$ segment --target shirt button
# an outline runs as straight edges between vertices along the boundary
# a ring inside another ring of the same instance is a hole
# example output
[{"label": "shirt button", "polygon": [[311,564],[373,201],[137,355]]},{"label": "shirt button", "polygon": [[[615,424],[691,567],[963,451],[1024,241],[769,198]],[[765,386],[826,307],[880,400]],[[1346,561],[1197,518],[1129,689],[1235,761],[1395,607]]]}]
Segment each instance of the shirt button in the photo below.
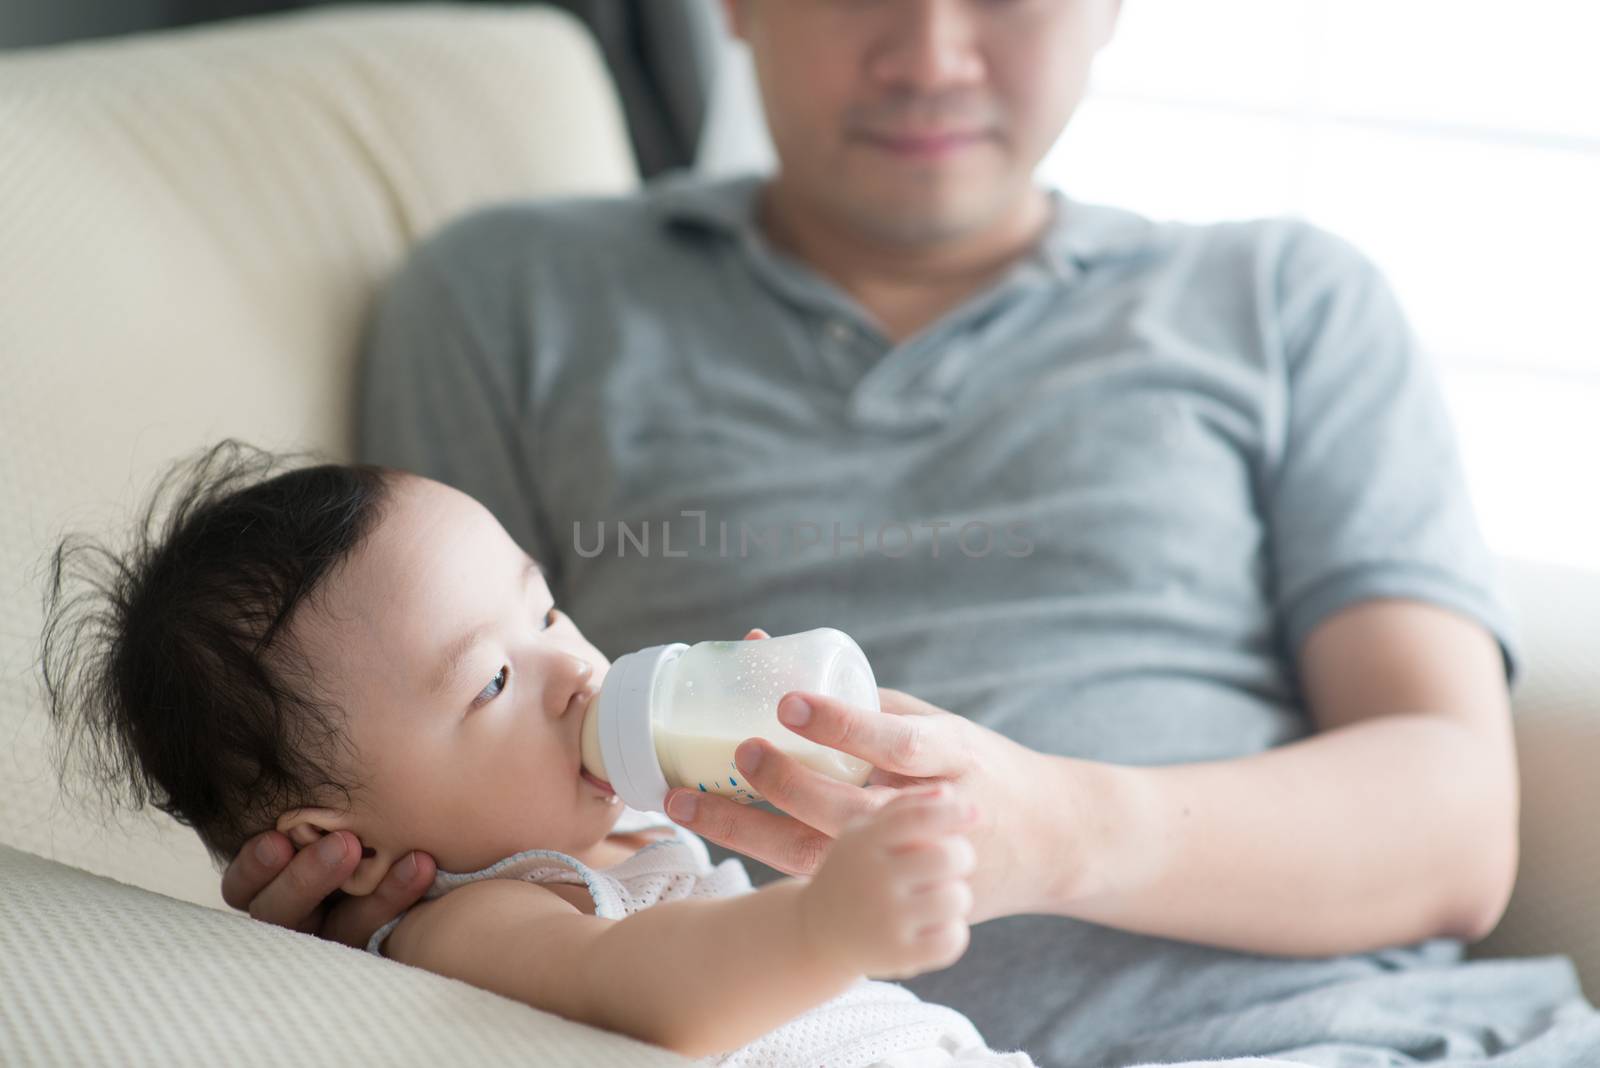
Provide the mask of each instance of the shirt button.
[{"label": "shirt button", "polygon": [[846,344],[854,338],[854,330],[849,324],[841,320],[831,320],[827,326],[828,335],[837,343]]}]

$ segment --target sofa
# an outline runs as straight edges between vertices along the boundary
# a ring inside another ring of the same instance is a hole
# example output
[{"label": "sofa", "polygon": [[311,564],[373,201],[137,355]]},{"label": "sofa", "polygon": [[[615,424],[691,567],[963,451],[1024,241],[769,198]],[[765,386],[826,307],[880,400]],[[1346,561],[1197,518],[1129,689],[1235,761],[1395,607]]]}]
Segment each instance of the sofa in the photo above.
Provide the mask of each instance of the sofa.
[{"label": "sofa", "polygon": [[[556,1017],[450,979],[252,920],[221,902],[218,874],[191,831],[158,814],[114,815],[57,790],[36,664],[45,553],[65,531],[124,531],[157,472],[178,456],[223,436],[350,459],[355,358],[370,297],[415,242],[458,213],[502,199],[627,191],[638,182],[614,88],[583,25],[552,8],[403,6],[336,9],[0,55],[0,679],[0,1064],[329,1064],[379,1056],[396,1065],[522,1059],[538,1065],[649,1066],[689,1063],[674,1055]],[[1569,954],[1592,991],[1600,990],[1600,911],[1590,899],[1600,858],[1600,659],[1590,655],[1600,629],[1600,575],[1509,559],[1500,562],[1524,636],[1525,674],[1516,694],[1516,726],[1524,788],[1521,875],[1506,919],[1473,955]]]}]

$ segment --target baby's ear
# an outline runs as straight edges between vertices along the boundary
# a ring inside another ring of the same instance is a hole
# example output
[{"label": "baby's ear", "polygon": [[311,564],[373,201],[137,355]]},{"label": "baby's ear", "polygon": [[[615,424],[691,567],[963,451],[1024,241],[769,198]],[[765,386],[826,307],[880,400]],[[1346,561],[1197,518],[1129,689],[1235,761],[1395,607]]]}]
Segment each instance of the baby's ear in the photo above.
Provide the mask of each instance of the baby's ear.
[{"label": "baby's ear", "polygon": [[[360,839],[351,813],[335,809],[308,807],[288,811],[282,814],[276,824],[277,829],[288,836],[298,850],[315,844],[328,834],[341,830],[349,831]],[[392,865],[403,857],[387,849],[363,846],[363,856],[349,877],[338,888],[349,896],[365,896],[371,894]]]},{"label": "baby's ear", "polygon": [[298,849],[313,845],[327,833],[348,828],[350,821],[349,813],[327,808],[306,807],[287,811],[280,816],[276,825],[277,830],[287,835]]}]

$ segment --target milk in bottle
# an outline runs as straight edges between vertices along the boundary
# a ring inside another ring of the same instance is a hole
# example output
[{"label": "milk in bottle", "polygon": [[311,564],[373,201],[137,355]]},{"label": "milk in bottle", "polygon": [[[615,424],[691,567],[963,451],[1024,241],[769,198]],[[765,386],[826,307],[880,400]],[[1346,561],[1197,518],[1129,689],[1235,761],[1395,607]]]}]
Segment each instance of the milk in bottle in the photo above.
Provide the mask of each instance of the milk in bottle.
[{"label": "milk in bottle", "polygon": [[599,694],[587,712],[582,735],[582,763],[591,774],[608,782],[624,802],[635,809],[662,811],[667,789],[683,785],[747,802],[761,799],[734,764],[733,751],[744,739],[757,735],[823,774],[856,785],[863,783],[871,769],[867,762],[802,738],[776,720],[776,707],[783,694],[794,691],[823,694],[871,711],[879,710],[876,681],[866,657],[851,637],[834,628],[818,628],[803,632],[758,640],[675,643],[651,647],[618,658],[610,667]]}]

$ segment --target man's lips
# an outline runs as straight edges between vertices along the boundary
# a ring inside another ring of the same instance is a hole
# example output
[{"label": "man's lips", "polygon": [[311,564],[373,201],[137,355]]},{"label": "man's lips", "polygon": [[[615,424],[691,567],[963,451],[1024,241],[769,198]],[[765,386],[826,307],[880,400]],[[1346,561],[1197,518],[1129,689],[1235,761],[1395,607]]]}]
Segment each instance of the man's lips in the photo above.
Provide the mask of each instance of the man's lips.
[{"label": "man's lips", "polygon": [[984,131],[976,130],[909,135],[866,132],[862,135],[868,142],[898,155],[910,157],[936,157],[954,152],[983,140],[987,135]]}]

